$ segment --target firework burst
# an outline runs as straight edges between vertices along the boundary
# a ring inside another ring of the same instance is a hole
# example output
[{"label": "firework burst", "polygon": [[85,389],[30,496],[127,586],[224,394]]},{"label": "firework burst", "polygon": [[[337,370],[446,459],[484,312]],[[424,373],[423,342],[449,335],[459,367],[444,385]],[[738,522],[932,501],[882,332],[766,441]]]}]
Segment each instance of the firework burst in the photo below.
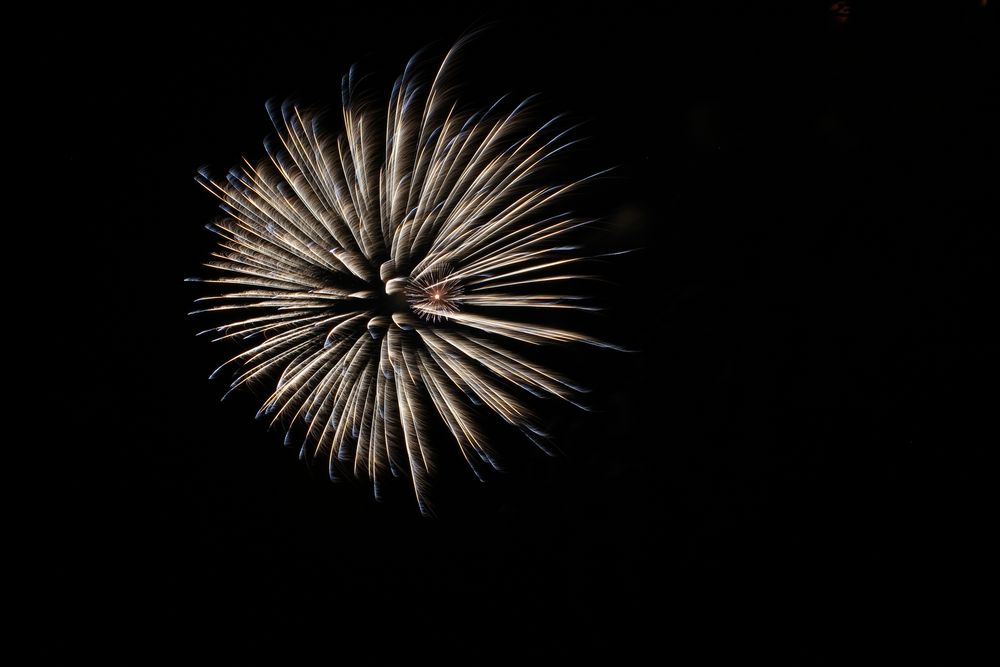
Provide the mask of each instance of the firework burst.
[{"label": "firework burst", "polygon": [[343,78],[343,132],[337,137],[322,133],[316,114],[289,104],[269,108],[279,138],[266,144],[268,158],[256,166],[248,162],[219,182],[202,174],[199,181],[220,200],[225,217],[209,227],[221,238],[209,266],[218,276],[200,281],[224,286],[201,311],[227,315],[227,323],[209,330],[220,340],[245,340],[244,348],[214,373],[235,369],[231,390],[264,380],[271,391],[258,414],[287,427],[286,443],[301,442],[303,458],[324,461],[333,477],[339,468],[372,479],[377,497],[385,475],[409,476],[422,511],[429,511],[425,493],[434,468],[434,448],[428,427],[435,411],[475,473],[498,464],[476,421],[482,405],[544,448],[544,437],[525,401],[531,396],[550,396],[572,402],[580,388],[517,351],[523,344],[576,343],[611,347],[583,334],[531,321],[539,309],[591,310],[579,297],[562,293],[558,287],[585,277],[573,268],[586,258],[567,242],[568,234],[594,221],[552,212],[553,203],[594,176],[570,183],[538,185],[540,170],[572,142],[554,121],[529,127],[526,102],[502,112],[500,103],[478,114],[461,113],[449,85],[459,45],[450,50],[427,84],[414,57],[394,85],[386,112],[359,98],[354,70]]}]

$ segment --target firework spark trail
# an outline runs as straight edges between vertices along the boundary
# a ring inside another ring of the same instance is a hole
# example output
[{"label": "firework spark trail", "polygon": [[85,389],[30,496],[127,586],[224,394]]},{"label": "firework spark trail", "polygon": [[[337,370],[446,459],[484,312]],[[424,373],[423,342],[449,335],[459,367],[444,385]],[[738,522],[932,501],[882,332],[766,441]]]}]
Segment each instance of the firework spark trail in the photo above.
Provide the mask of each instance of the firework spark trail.
[{"label": "firework spark trail", "polygon": [[[220,200],[225,218],[208,227],[221,238],[208,266],[220,276],[202,281],[233,290],[198,300],[209,304],[199,312],[232,313],[236,320],[210,330],[219,339],[243,339],[251,344],[212,373],[238,367],[230,389],[278,377],[258,414],[287,425],[286,444],[301,439],[304,458],[326,462],[332,477],[338,468],[372,479],[377,496],[385,474],[410,476],[421,511],[428,512],[426,489],[435,464],[427,421],[436,413],[477,475],[497,461],[477,424],[471,403],[487,407],[544,449],[544,436],[525,402],[525,395],[557,397],[573,404],[581,388],[501,344],[504,339],[533,344],[569,342],[614,347],[585,335],[525,321],[539,309],[593,310],[577,296],[559,293],[554,286],[586,277],[572,268],[586,258],[564,240],[572,232],[595,221],[545,213],[552,204],[590,179],[544,187],[537,185],[539,170],[574,141],[552,121],[536,127],[527,126],[527,100],[504,113],[499,102],[480,114],[460,114],[449,84],[461,41],[447,53],[428,88],[413,57],[392,89],[386,115],[359,99],[354,68],[343,79],[343,134],[333,138],[320,132],[317,115],[288,104],[268,107],[279,139],[265,143],[268,160],[230,171],[225,180],[197,179]],[[521,311],[525,318],[508,319],[505,313]]]}]

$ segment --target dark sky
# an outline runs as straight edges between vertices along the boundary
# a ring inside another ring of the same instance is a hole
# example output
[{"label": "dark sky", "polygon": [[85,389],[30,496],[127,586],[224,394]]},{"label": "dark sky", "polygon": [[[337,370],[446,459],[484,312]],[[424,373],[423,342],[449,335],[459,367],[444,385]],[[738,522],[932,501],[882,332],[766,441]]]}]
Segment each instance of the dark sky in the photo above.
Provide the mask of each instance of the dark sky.
[{"label": "dark sky", "polygon": [[[995,155],[996,73],[986,54],[995,12],[977,2],[945,3],[935,12],[856,1],[845,24],[835,22],[828,2],[792,2],[793,10],[685,1],[655,13],[623,3],[481,10],[472,3],[398,12],[369,3],[312,14],[294,5],[133,19],[79,13],[45,34],[53,44],[47,106],[73,216],[54,221],[69,281],[66,323],[41,335],[40,343],[69,351],[72,385],[53,383],[41,404],[64,406],[46,419],[69,421],[67,435],[45,445],[57,452],[39,499],[38,580],[48,627],[37,644],[42,654],[96,652],[142,662],[153,657],[307,657],[387,664],[409,656],[467,660],[650,656],[654,660],[743,655],[833,656],[863,638],[919,647],[933,638],[895,634],[887,618],[912,628],[959,604],[949,593],[978,585],[986,491],[977,474],[989,439],[981,428],[995,405],[995,291],[988,286],[997,248],[995,190],[985,167]],[[539,408],[566,456],[548,460],[507,434],[511,470],[482,487],[457,467],[443,489],[438,519],[422,519],[405,493],[377,505],[364,483],[329,484],[253,418],[257,398],[246,393],[219,403],[225,385],[205,379],[226,351],[194,336],[203,323],[186,315],[199,289],[183,282],[210,253],[216,204],[192,179],[202,164],[221,172],[244,156],[257,159],[269,127],[263,103],[273,97],[336,105],[340,74],[361,61],[383,88],[417,48],[443,46],[476,25],[489,25],[465,62],[468,100],[539,93],[541,109],[587,122],[579,168],[619,167],[581,206],[611,221],[602,244],[641,250],[607,268],[606,315],[593,325],[638,352],[567,351],[561,360],[594,389],[591,414]]]}]

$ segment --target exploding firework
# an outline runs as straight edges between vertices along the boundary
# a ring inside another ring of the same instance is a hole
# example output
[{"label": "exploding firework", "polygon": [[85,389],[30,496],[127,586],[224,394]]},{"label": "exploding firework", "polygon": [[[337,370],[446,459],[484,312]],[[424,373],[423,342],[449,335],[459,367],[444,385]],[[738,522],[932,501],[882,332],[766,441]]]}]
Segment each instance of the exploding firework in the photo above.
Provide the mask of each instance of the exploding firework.
[{"label": "exploding firework", "polygon": [[593,310],[579,297],[559,288],[585,277],[573,268],[587,258],[566,241],[571,233],[594,221],[552,212],[553,203],[595,176],[557,185],[538,183],[543,167],[573,142],[555,121],[529,127],[527,102],[501,112],[501,102],[478,114],[460,113],[449,84],[459,44],[446,54],[427,85],[415,56],[393,87],[386,112],[360,98],[354,68],[343,79],[343,132],[337,137],[322,133],[318,115],[290,104],[268,108],[279,137],[266,145],[268,159],[230,172],[225,180],[215,181],[202,174],[199,181],[220,200],[225,217],[208,227],[221,238],[209,266],[221,274],[201,281],[225,286],[203,310],[235,318],[211,330],[219,340],[245,340],[244,349],[214,372],[235,368],[231,389],[265,380],[273,390],[257,414],[287,427],[286,444],[301,442],[303,458],[324,461],[333,477],[338,469],[371,478],[377,498],[385,475],[409,476],[422,512],[428,512],[426,493],[436,454],[428,427],[435,411],[471,468],[480,478],[484,466],[497,467],[497,460],[477,423],[477,414],[490,410],[544,449],[546,438],[527,406],[529,396],[552,396],[573,403],[578,386],[533,361],[520,348],[549,343],[579,343],[610,347],[594,338],[538,322],[539,309]]}]

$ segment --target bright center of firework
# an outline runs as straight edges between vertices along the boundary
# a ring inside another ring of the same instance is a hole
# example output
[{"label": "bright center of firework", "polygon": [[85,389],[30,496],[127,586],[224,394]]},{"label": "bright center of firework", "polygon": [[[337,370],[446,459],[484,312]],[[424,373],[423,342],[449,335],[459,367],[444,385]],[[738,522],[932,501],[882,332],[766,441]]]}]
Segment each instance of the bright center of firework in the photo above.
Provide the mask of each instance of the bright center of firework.
[{"label": "bright center of firework", "polygon": [[450,275],[447,270],[437,270],[411,280],[405,290],[406,298],[410,309],[422,318],[434,322],[447,318],[459,311],[464,291],[457,279]]}]

